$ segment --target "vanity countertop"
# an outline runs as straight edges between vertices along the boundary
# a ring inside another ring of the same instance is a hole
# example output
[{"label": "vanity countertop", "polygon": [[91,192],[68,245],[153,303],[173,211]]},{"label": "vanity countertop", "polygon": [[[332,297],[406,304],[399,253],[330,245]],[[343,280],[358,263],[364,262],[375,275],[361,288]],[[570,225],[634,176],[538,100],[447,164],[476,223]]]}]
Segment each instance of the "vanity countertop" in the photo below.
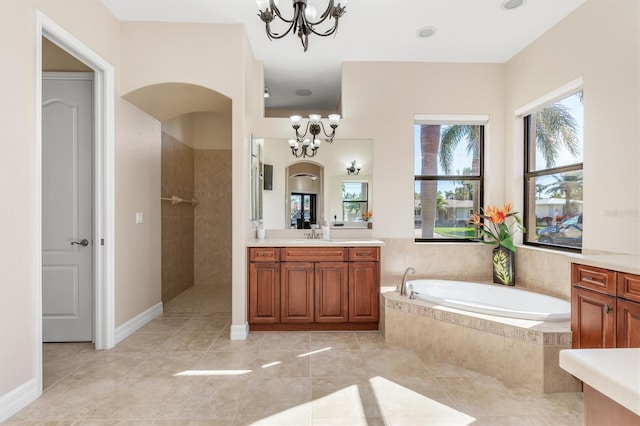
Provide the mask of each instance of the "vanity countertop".
[{"label": "vanity countertop", "polygon": [[384,242],[376,239],[364,238],[366,239],[350,238],[339,238],[326,240],[322,239],[310,239],[302,238],[298,239],[274,238],[266,238],[264,239],[255,239],[247,241],[247,247],[334,247],[338,246],[347,247],[370,247],[375,246],[380,247],[384,245]]},{"label": "vanity countertop", "polygon": [[608,255],[591,255],[571,254],[571,262],[585,265],[610,269],[622,272],[640,275],[640,256],[634,255],[612,254]]},{"label": "vanity countertop", "polygon": [[636,414],[640,416],[640,348],[613,348],[611,349],[568,349],[560,351],[559,361],[560,367],[604,395]]}]

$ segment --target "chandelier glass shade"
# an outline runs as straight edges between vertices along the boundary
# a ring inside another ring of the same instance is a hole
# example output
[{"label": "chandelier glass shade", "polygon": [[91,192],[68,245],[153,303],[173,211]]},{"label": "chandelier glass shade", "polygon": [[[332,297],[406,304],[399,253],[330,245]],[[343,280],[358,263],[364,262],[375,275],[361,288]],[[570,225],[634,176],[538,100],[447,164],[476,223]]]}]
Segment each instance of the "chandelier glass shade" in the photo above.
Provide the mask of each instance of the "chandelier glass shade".
[{"label": "chandelier glass shade", "polygon": [[[293,17],[290,19],[283,17],[277,6],[279,0],[257,0],[257,4],[259,11],[258,15],[265,24],[267,37],[271,40],[276,39],[281,39],[291,32],[295,33],[299,37],[305,52],[308,50],[308,35],[313,34],[324,37],[332,35],[337,31],[339,18],[343,16],[346,10],[346,6],[347,0],[338,0],[337,5],[333,0],[329,0],[326,8],[319,18],[317,16],[317,10],[312,5],[308,5],[306,0],[292,0],[293,6]],[[288,27],[282,32],[274,32],[270,26],[276,17],[285,23]],[[325,31],[315,28],[326,21],[330,22],[334,21]]]},{"label": "chandelier glass shade", "polygon": [[290,117],[291,125],[295,131],[296,135],[296,139],[289,139],[289,145],[293,155],[297,158],[314,157],[323,140],[328,143],[332,143],[335,136],[335,129],[339,126],[340,114],[329,114],[328,118],[331,132],[327,133],[324,125],[319,114],[310,114],[304,132],[299,132],[302,125],[302,117],[299,115],[294,115]]}]

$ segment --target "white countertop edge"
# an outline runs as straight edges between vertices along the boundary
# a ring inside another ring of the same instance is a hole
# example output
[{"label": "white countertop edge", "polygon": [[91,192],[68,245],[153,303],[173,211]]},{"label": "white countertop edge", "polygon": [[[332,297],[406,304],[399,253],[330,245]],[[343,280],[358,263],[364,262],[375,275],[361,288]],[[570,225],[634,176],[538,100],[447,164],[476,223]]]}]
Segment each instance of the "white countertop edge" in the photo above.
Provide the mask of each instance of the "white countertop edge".
[{"label": "white countertop edge", "polygon": [[622,272],[640,275],[640,256],[634,255],[615,254],[599,255],[567,254],[571,262],[586,265],[616,270]]},{"label": "white countertop edge", "polygon": [[636,414],[640,416],[640,348],[616,348],[614,349],[566,349],[560,351],[559,360],[560,367],[593,388]]},{"label": "white countertop edge", "polygon": [[380,247],[384,246],[384,242],[376,239],[368,239],[346,238],[325,240],[319,239],[312,240],[302,239],[282,239],[267,238],[263,239],[254,239],[247,241],[246,246],[249,247],[334,247],[338,246],[347,247],[371,246]]}]

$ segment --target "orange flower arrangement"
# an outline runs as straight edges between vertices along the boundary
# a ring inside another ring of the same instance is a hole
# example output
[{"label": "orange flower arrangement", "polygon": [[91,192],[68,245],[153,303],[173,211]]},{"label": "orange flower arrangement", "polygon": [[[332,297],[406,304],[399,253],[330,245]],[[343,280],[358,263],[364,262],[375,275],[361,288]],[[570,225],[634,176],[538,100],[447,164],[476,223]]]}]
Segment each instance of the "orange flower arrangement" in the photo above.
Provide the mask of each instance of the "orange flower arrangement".
[{"label": "orange flower arrangement", "polygon": [[[495,242],[509,250],[515,252],[515,247],[512,237],[517,230],[524,231],[521,220],[517,213],[512,211],[512,204],[506,203],[502,208],[489,206],[485,207],[482,213],[475,213],[471,215],[471,223],[480,229],[480,237],[482,241],[488,244],[492,244]],[[513,219],[510,224],[506,224],[509,218]]]},{"label": "orange flower arrangement", "polygon": [[367,222],[370,220],[373,215],[374,214],[370,211],[366,211],[368,212],[363,212],[361,215],[362,219]]}]

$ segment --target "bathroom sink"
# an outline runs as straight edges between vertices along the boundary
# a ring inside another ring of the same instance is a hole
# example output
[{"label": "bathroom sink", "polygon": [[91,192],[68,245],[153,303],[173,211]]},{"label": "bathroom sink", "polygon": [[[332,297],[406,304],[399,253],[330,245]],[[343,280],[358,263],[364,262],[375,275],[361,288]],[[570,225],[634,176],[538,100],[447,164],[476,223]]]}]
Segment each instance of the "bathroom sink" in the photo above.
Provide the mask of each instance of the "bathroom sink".
[{"label": "bathroom sink", "polygon": [[329,244],[333,241],[331,240],[319,239],[310,239],[305,238],[301,239],[296,239],[286,241],[295,244],[300,244],[302,245],[307,244],[311,245],[316,244]]}]

